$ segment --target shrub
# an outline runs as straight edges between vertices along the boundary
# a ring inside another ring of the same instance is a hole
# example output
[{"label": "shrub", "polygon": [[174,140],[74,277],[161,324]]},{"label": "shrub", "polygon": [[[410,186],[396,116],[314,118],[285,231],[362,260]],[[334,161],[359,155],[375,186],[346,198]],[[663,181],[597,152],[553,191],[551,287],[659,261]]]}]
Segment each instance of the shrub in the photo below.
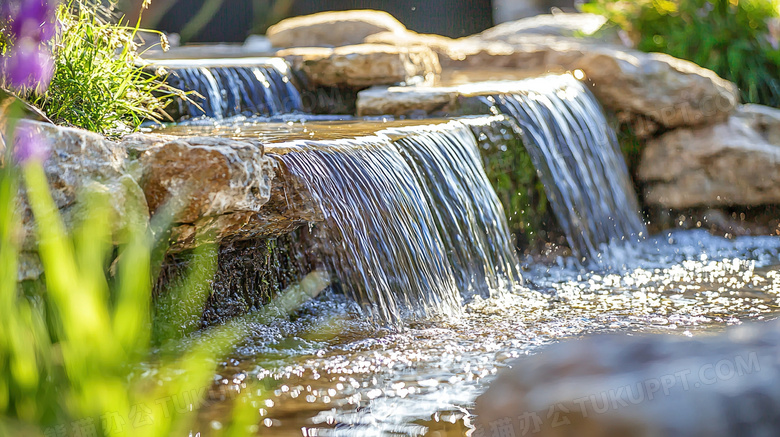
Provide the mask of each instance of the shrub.
[{"label": "shrub", "polygon": [[[48,91],[40,95],[29,89],[17,89],[21,96],[40,108],[55,122],[87,129],[94,132],[117,135],[135,129],[146,119],[161,119],[166,116],[163,110],[169,97],[177,91],[165,85],[162,77],[144,69],[136,46],[138,26],[129,26],[121,19],[113,24],[109,11],[93,0],[69,0],[58,8],[56,14],[56,32],[50,43],[53,55],[55,68]],[[5,19],[11,22],[0,23],[3,36],[0,40],[0,53],[15,44],[10,31],[14,18],[11,14]]]},{"label": "shrub", "polygon": [[661,52],[692,61],[739,85],[742,101],[780,107],[780,5],[777,0],[594,0],[583,6],[583,11],[605,15],[614,26],[618,26],[627,32],[639,50],[650,52]]}]

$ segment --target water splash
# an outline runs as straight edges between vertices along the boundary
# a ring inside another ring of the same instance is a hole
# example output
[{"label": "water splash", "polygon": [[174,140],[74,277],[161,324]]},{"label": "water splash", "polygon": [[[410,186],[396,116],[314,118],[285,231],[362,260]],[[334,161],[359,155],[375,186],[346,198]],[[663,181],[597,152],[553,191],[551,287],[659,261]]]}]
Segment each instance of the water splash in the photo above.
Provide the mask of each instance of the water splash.
[{"label": "water splash", "polygon": [[237,115],[261,115],[270,116],[301,111],[303,106],[300,94],[293,82],[288,64],[283,59],[271,58],[249,58],[234,60],[222,60],[226,65],[221,65],[214,60],[198,61],[181,60],[164,63],[171,73],[168,79],[169,83],[176,88],[196,92],[199,96],[190,94],[191,102],[180,102],[180,113],[195,117],[206,116],[216,118],[222,118]]},{"label": "water splash", "polygon": [[519,124],[525,145],[542,179],[549,201],[573,251],[581,257],[597,260],[601,252],[609,243],[624,240],[635,241],[648,234],[639,213],[639,208],[632,184],[614,132],[595,98],[583,84],[570,75],[537,78],[527,81],[527,91],[509,94],[498,94],[484,99],[492,105],[496,105],[500,111],[513,117]]},{"label": "water splash", "polygon": [[443,125],[388,129],[367,137],[326,141],[297,141],[284,144],[286,152],[278,157],[287,171],[304,182],[322,211],[327,242],[324,246],[331,269],[349,292],[375,315],[384,320],[395,320],[410,315],[455,314],[460,311],[461,294],[485,293],[518,282],[517,265],[503,210],[482,169],[475,139],[469,128],[461,122],[453,121]]}]

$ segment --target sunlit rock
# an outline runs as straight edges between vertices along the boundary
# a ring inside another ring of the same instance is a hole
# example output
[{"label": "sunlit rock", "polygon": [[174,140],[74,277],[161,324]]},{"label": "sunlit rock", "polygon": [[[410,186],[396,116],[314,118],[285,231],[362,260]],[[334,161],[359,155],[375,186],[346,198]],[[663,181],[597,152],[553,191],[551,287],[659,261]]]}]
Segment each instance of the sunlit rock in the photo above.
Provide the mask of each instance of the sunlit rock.
[{"label": "sunlit rock", "polygon": [[316,214],[308,207],[309,203],[298,194],[301,190],[291,181],[276,177],[281,173],[275,160],[265,155],[263,145],[255,141],[240,141],[216,137],[175,137],[151,135],[132,135],[123,139],[122,144],[134,158],[133,166],[146,197],[151,212],[155,213],[166,204],[174,209],[173,250],[187,249],[206,241],[221,241],[227,239],[241,239],[285,233],[307,222],[317,220]]},{"label": "sunlit rock", "polygon": [[296,48],[279,51],[276,55],[284,58],[291,63],[293,69],[303,74],[315,86],[351,87],[362,88],[374,85],[409,84],[434,84],[438,78],[441,70],[437,55],[427,47],[418,46],[406,47],[383,44],[359,44],[332,49],[314,47]]},{"label": "sunlit rock", "polygon": [[362,43],[367,36],[385,31],[402,32],[407,29],[391,15],[383,11],[369,10],[355,10],[351,11],[340,11],[326,12],[286,19],[268,29],[267,36],[274,47],[335,47]]},{"label": "sunlit rock", "polygon": [[680,336],[644,336],[602,335],[555,345],[532,357],[518,360],[505,369],[476,402],[478,436],[504,435],[622,437],[674,436],[678,437],[752,435],[776,435],[780,430],[780,367],[776,358],[780,350],[776,322],[737,328],[719,336],[691,339]]},{"label": "sunlit rock", "polygon": [[[52,197],[55,204],[59,209],[66,227],[71,228],[85,217],[84,203],[79,201],[88,193],[105,194],[113,214],[114,231],[129,225],[128,220],[148,217],[148,212],[142,190],[133,178],[126,173],[124,165],[127,158],[126,151],[114,142],[106,139],[100,135],[78,129],[56,126],[48,123],[26,120],[19,124],[34,132],[36,136],[50,151],[44,163],[44,169],[49,182]],[[36,278],[40,273],[40,267],[36,258],[32,253],[37,246],[35,224],[32,212],[26,199],[23,185],[20,192],[19,214],[22,220],[22,259],[18,276],[20,280]],[[126,208],[131,205],[137,208],[140,215],[126,214]],[[0,150],[4,150],[4,145],[0,140]]]},{"label": "sunlit rock", "polygon": [[438,88],[392,87],[388,88],[382,87],[376,87],[359,92],[357,102],[357,112],[359,116],[382,115],[388,115],[397,116],[418,114],[423,115],[434,114],[441,111],[448,113],[456,111],[456,105],[459,94],[455,88]]},{"label": "sunlit rock", "polygon": [[617,44],[609,44],[594,38],[578,38],[554,35],[543,27],[526,26],[516,23],[507,23],[477,35],[456,40],[439,36],[421,35],[412,32],[375,34],[367,38],[368,42],[394,44],[406,47],[428,46],[438,54],[444,71],[459,70],[489,71],[495,74],[500,71],[512,72],[520,77],[547,73],[581,70],[591,83],[593,92],[604,106],[612,110],[640,115],[666,128],[701,125],[725,119],[734,111],[738,102],[737,87],[716,74],[693,63],[660,53],[645,53]]},{"label": "sunlit rock", "polygon": [[591,36],[601,29],[607,21],[606,17],[600,15],[585,13],[556,13],[554,14],[541,14],[513,21],[505,22],[476,35],[482,40],[501,41],[511,42],[518,35],[525,35],[529,34],[548,35],[567,37]]},{"label": "sunlit rock", "polygon": [[648,141],[643,152],[637,176],[646,184],[645,201],[650,204],[670,208],[685,208],[699,206],[741,205],[746,206],[780,203],[780,144],[772,144],[752,126],[761,122],[735,116],[722,123],[696,128],[679,128]]},{"label": "sunlit rock", "polygon": [[745,104],[740,106],[734,115],[746,121],[752,128],[758,132],[771,144],[780,146],[780,109],[762,105],[754,104]]}]

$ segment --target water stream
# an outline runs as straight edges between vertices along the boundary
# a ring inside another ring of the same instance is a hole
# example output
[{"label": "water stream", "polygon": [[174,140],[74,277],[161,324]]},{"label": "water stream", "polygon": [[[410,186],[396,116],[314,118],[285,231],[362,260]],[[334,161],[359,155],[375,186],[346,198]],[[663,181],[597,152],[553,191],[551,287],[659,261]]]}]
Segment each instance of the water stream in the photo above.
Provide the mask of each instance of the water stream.
[{"label": "water stream", "polygon": [[[262,140],[284,169],[304,183],[326,220],[314,227],[321,256],[340,286],[304,306],[293,318],[247,327],[250,334],[227,361],[220,364],[214,384],[228,393],[246,392],[262,416],[252,432],[285,436],[463,436],[472,429],[472,404],[498,371],[518,356],[535,353],[546,344],[595,332],[665,332],[688,336],[707,335],[729,324],[780,317],[780,239],[773,237],[718,238],[701,231],[674,231],[648,238],[615,137],[594,97],[574,78],[531,80],[527,91],[492,95],[485,100],[515,121],[576,257],[560,258],[550,266],[525,260],[522,282],[503,210],[482,169],[474,126],[491,124],[491,116],[455,120],[347,121],[269,123],[267,119],[247,117],[168,128],[165,133],[214,135]],[[209,407],[201,411],[202,436],[220,431],[232,405],[229,397],[209,398]],[[581,263],[583,257],[601,262]]]},{"label": "water stream", "polygon": [[[709,335],[725,326],[747,321],[770,320],[780,315],[780,239],[772,237],[747,237],[731,240],[711,236],[704,231],[676,231],[643,241],[637,247],[630,263],[604,271],[585,270],[573,258],[552,266],[534,265],[524,275],[527,286],[516,286],[513,292],[468,302],[459,317],[433,317],[408,324],[401,332],[377,328],[365,320],[351,301],[333,293],[307,306],[295,321],[280,320],[269,326],[256,326],[237,353],[219,368],[216,384],[228,390],[250,390],[262,413],[259,433],[287,436],[464,436],[472,427],[472,404],[499,371],[517,357],[538,352],[544,346],[561,340],[599,332],[639,332],[668,333],[686,336]],[[217,401],[202,417],[205,434],[222,421],[231,403]]]},{"label": "water stream", "polygon": [[301,141],[278,144],[286,152],[278,157],[289,172],[304,182],[325,217],[323,247],[332,272],[339,277],[345,290],[383,319],[399,321],[405,313],[414,315],[455,314],[460,312],[461,298],[478,294],[486,296],[509,287],[519,279],[516,258],[507,227],[504,212],[483,171],[476,141],[469,127],[457,121],[435,125],[384,129],[369,137],[326,141]]},{"label": "water stream", "polygon": [[294,84],[288,64],[280,58],[246,58],[231,60],[227,66],[207,60],[180,60],[164,61],[163,64],[170,74],[168,80],[171,85],[188,92],[189,101],[178,101],[180,115],[195,118],[205,116],[215,118],[223,118],[242,114],[271,116],[303,110],[300,93]]},{"label": "water stream", "polygon": [[550,203],[574,253],[590,260],[600,260],[606,245],[614,241],[636,241],[647,234],[626,165],[614,132],[595,98],[580,81],[569,75],[528,79],[527,91],[522,93],[500,94],[485,98],[490,104],[494,104],[503,112],[512,116],[520,126],[525,145],[541,177]]}]

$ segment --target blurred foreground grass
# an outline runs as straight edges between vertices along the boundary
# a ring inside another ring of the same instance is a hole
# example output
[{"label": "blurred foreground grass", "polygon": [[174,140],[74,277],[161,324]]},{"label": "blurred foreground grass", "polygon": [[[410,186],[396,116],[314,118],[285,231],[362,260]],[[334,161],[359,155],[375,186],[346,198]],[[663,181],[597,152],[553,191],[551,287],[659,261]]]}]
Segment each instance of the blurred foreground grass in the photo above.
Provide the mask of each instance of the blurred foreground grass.
[{"label": "blurred foreground grass", "polygon": [[[245,336],[248,323],[267,323],[271,318],[291,313],[327,286],[329,277],[316,271],[286,290],[266,308],[248,316],[198,333],[184,342],[189,333],[187,319],[200,316],[210,288],[208,283],[216,265],[216,247],[205,245],[198,249],[201,260],[162,298],[178,304],[152,307],[154,237],[151,226],[132,205],[127,205],[124,215],[135,215],[124,230],[112,231],[112,223],[120,222],[109,206],[107,194],[84,193],[80,201],[88,213],[69,235],[54,204],[41,162],[32,161],[13,166],[12,147],[6,147],[4,168],[0,168],[0,308],[4,309],[0,324],[0,435],[91,436],[143,435],[148,436],[188,435],[195,429],[198,409],[212,384],[216,365]],[[20,224],[17,207],[19,186],[23,186],[36,223],[38,253],[45,273],[41,286],[20,288],[17,283]],[[243,392],[235,400],[230,426],[211,431],[212,435],[246,435],[254,432],[258,420],[257,399],[250,400]],[[190,400],[187,408],[158,408],[172,397]],[[152,362],[155,372],[144,372]],[[6,139],[15,137],[7,132]]]}]

